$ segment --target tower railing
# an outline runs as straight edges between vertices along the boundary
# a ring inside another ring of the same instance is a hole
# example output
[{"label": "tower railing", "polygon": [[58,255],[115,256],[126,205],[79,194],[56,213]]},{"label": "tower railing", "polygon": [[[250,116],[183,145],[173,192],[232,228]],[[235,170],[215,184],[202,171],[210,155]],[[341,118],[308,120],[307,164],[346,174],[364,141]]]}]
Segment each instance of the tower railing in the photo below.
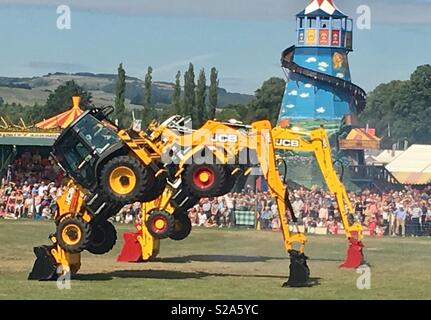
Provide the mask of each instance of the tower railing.
[{"label": "tower railing", "polygon": [[349,167],[351,179],[354,181],[362,181],[367,180],[375,182],[382,182],[392,186],[401,186],[401,184],[393,174],[387,170],[385,166],[379,165],[353,165]]}]

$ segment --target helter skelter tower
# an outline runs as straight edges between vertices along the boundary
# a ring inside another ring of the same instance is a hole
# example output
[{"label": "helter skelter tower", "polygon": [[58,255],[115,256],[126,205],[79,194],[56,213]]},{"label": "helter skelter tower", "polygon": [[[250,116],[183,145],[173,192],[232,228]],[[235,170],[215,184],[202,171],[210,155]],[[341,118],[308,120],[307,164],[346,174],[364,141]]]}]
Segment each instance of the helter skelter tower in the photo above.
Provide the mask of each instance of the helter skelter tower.
[{"label": "helter skelter tower", "polygon": [[[366,94],[361,88],[351,82],[351,77],[348,59],[348,54],[352,51],[353,35],[353,20],[339,10],[332,0],[313,0],[307,7],[296,16],[297,30],[297,39],[296,44],[283,51],[281,60],[283,70],[288,78],[279,117],[279,125],[283,127],[292,126],[305,130],[309,130],[324,125],[331,138],[331,142],[335,148],[336,144],[340,127],[346,128],[345,136],[352,129],[357,126],[357,115],[365,108]],[[309,186],[322,183],[321,175],[317,167],[308,156],[290,158],[288,162],[292,180]],[[362,164],[364,160],[364,150],[360,147],[355,149],[345,148],[343,154]]]},{"label": "helter skelter tower", "polygon": [[303,129],[310,129],[324,124],[330,133],[337,131],[343,118],[348,119],[349,124],[355,124],[357,114],[364,109],[366,94],[362,89],[351,82],[351,78],[348,60],[348,54],[352,51],[353,31],[353,21],[336,7],[332,0],[313,0],[306,8],[297,15],[297,44],[286,49],[282,55],[282,66],[288,79],[279,117],[279,125],[284,126],[292,124]]}]

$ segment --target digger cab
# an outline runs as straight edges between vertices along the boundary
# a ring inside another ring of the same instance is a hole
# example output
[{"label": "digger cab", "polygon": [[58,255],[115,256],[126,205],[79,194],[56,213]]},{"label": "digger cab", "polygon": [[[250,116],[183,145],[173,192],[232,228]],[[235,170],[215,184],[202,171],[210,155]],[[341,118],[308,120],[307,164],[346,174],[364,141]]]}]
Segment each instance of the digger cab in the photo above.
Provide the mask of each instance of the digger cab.
[{"label": "digger cab", "polygon": [[102,109],[93,109],[85,112],[68,127],[62,133],[53,146],[53,150],[52,154],[58,163],[78,184],[91,191],[97,190],[98,172],[98,167],[106,158],[118,153],[120,150],[124,150],[126,146],[124,142],[119,138],[116,126],[107,120],[108,111]]}]

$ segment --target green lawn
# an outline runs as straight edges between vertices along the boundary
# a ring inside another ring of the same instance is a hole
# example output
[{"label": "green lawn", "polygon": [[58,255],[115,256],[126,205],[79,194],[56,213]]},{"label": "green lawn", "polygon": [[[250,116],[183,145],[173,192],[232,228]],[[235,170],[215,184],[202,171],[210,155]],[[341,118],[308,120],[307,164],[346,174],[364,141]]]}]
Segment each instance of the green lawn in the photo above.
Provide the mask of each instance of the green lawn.
[{"label": "green lawn", "polygon": [[[366,259],[372,266],[371,290],[358,290],[355,284],[359,275],[353,270],[337,269],[345,255],[347,244],[343,237],[310,237],[306,252],[310,259],[311,276],[320,283],[312,288],[281,288],[281,284],[287,279],[289,262],[283,249],[281,234],[260,231],[213,229],[196,229],[189,238],[181,242],[163,240],[159,261],[139,264],[116,263],[115,259],[122,245],[121,238],[113,252],[104,256],[93,256],[84,252],[82,259],[82,266],[78,278],[72,281],[70,290],[58,290],[55,282],[26,281],[34,260],[32,246],[48,243],[47,235],[54,230],[53,222],[7,221],[0,220],[0,299],[279,299],[431,299],[431,239],[406,238],[366,239]],[[133,227],[121,225],[117,228],[120,235]]]}]

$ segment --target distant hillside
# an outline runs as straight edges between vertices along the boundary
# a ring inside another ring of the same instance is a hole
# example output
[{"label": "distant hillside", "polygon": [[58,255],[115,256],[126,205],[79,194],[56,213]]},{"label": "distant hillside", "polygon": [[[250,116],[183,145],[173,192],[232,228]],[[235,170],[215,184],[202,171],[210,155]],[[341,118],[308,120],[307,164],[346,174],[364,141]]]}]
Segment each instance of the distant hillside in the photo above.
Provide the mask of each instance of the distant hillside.
[{"label": "distant hillside", "polygon": [[[116,74],[95,74],[86,72],[72,74],[60,73],[49,74],[41,76],[21,78],[17,77],[0,77],[0,97],[7,103],[15,103],[25,105],[44,104],[50,93],[54,91],[58,86],[69,80],[73,80],[93,94],[93,101],[97,106],[102,105],[113,104],[115,100]],[[126,77],[126,107],[136,107],[143,103],[143,80],[133,77]],[[153,101],[156,105],[163,106],[171,103],[173,93],[174,83],[160,82],[154,81],[152,89]],[[253,96],[243,94],[226,92],[227,90],[219,88],[219,107],[221,108],[228,104],[245,104],[252,100]]]}]

